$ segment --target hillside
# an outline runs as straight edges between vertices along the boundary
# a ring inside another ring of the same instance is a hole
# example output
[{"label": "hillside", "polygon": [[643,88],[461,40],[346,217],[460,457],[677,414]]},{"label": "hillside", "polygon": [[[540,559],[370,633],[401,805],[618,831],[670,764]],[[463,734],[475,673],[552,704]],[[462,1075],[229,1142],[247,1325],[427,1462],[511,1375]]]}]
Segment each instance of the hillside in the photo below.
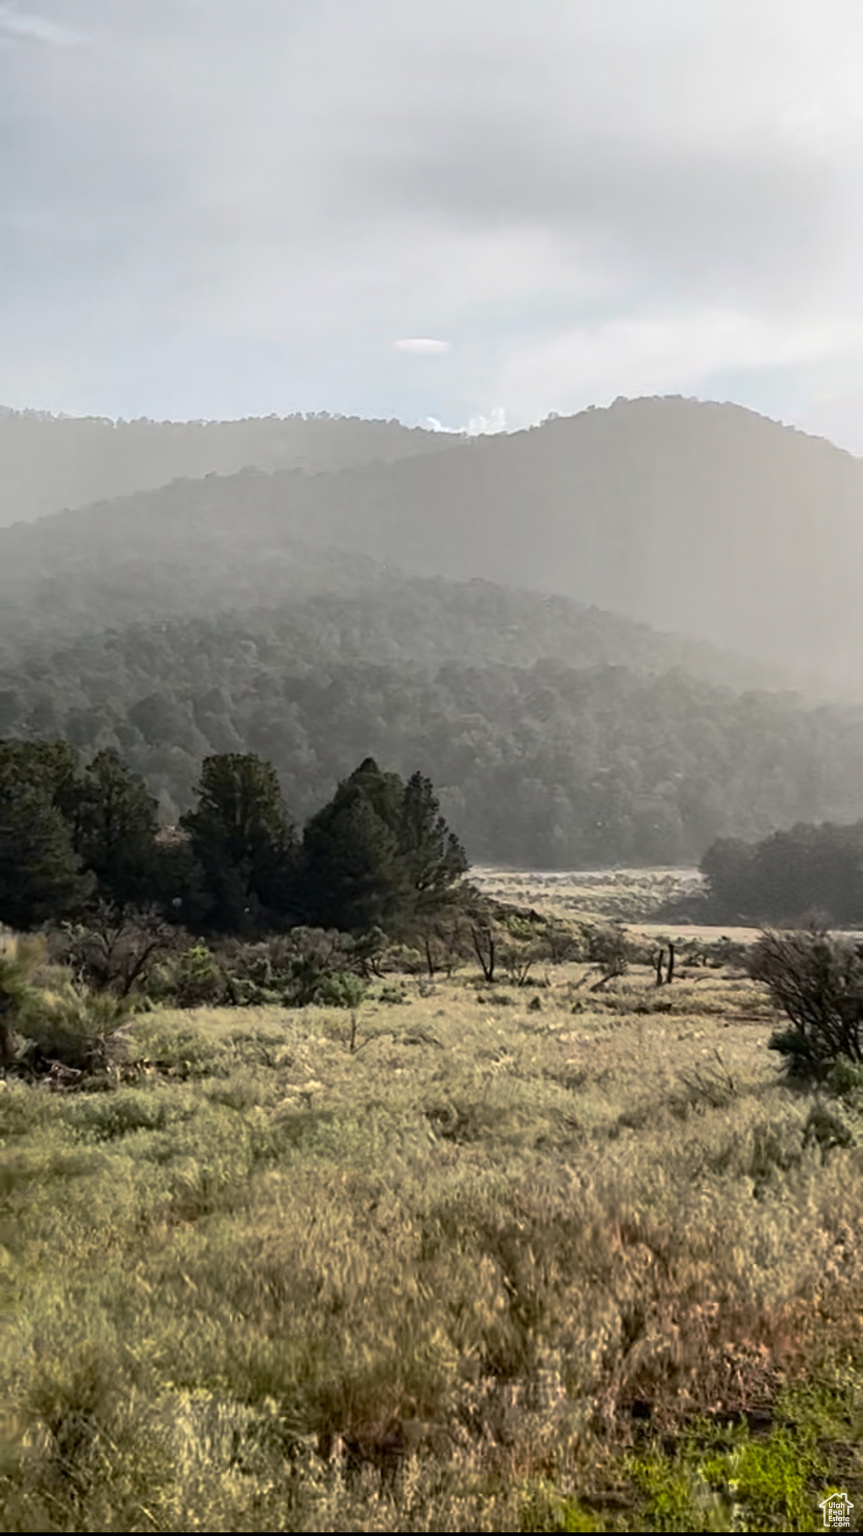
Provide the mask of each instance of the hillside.
[{"label": "hillside", "polygon": [[857,596],[858,573],[863,567],[863,462],[827,444],[735,407],[680,400],[639,400],[548,422],[530,431],[480,440],[430,459],[358,471],[309,484],[306,497],[285,496],[284,506],[298,533],[359,550],[373,557],[452,576],[483,575],[493,580],[559,592],[661,628],[693,636],[788,667],[817,686],[859,687],[863,616]]},{"label": "hillside", "polygon": [[319,414],[219,422],[112,421],[100,417],[78,418],[0,408],[0,527],[101,500],[156,488],[180,478],[201,478],[211,473],[230,475],[250,466],[273,470],[295,468],[312,473],[433,452],[452,446],[453,438],[419,428],[409,429],[395,421],[372,421]]},{"label": "hillside", "polygon": [[[16,669],[23,655],[133,623],[231,613],[269,622],[270,610],[279,611],[311,656],[434,664],[454,658],[480,665],[498,661],[524,666],[546,656],[577,666],[618,664],[649,672],[681,666],[706,680],[739,688],[782,686],[782,672],[728,651],[655,630],[564,597],[504,587],[478,578],[460,583],[439,577],[413,578],[354,552],[295,539],[274,526],[265,508],[246,504],[241,519],[234,514],[237,486],[230,479],[209,480],[203,507],[193,481],[172,488],[173,498],[145,495],[0,531],[0,667]],[[267,476],[243,475],[251,499],[272,485]],[[190,505],[177,505],[182,490]]]},{"label": "hillside", "polygon": [[[275,610],[134,625],[34,653],[0,673],[0,735],[67,737],[83,748],[112,747],[146,778],[168,820],[189,805],[202,758],[213,752],[256,751],[277,765],[292,816],[302,821],[326,800],[340,779],[368,754],[406,776],[419,768],[433,779],[446,815],[475,861],[547,868],[696,861],[715,836],[755,837],[796,821],[863,817],[863,721],[857,713],[803,707],[792,695],[734,692],[694,678],[678,668],[658,675],[636,668],[639,631],[589,611],[568,632],[573,664],[530,652],[555,636],[553,623],[542,632],[542,601],[492,588],[416,582],[361,598],[308,598]],[[532,614],[533,627],[502,621]],[[647,636],[660,654],[664,637]]]},{"label": "hillside", "polygon": [[863,468],[849,455],[735,407],[647,399],[549,422],[534,430],[452,445],[437,438],[434,454],[319,473],[256,470],[194,478],[0,529],[0,735],[67,737],[83,748],[113,747],[146,777],[168,819],[188,805],[203,756],[220,751],[256,751],[276,763],[294,816],[310,815],[358,760],[370,753],[403,774],[423,768],[475,860],[549,867],[692,861],[718,836],[756,837],[796,822],[863,817],[863,721],[857,709],[806,706],[794,694],[771,692],[802,673],[854,692],[861,616],[852,596],[863,551]]},{"label": "hillside", "polygon": [[276,601],[274,563],[296,540],[351,551],[419,574],[473,577],[555,593],[782,666],[807,686],[859,692],[863,615],[857,596],[858,573],[863,566],[863,463],[827,444],[733,406],[654,398],[549,421],[531,431],[475,439],[396,463],[368,465],[314,476],[282,471],[183,483],[0,532],[0,597],[24,613],[70,593],[69,580],[112,584],[120,571],[131,600],[144,584],[151,611],[158,602],[158,584],[188,586],[182,568],[192,572],[192,586],[229,582],[256,563],[255,600]]}]

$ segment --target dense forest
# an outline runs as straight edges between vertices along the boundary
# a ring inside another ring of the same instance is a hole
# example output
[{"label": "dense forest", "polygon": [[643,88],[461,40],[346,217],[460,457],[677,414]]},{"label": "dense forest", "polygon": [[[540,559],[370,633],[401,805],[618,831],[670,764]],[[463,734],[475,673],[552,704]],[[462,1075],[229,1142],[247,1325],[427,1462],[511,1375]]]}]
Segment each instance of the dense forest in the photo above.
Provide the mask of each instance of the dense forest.
[{"label": "dense forest", "polygon": [[[863,712],[853,703],[821,703],[786,686],[807,659],[854,695],[857,539],[863,537],[863,475],[851,456],[737,408],[672,399],[623,402],[521,433],[465,442],[383,423],[300,418],[227,424],[80,423],[6,412],[5,496],[19,501],[16,525],[0,529],[0,734],[13,740],[65,739],[86,754],[117,752],[142,779],[168,824],[190,811],[203,760],[215,754],[259,754],[273,764],[293,816],[315,815],[356,763],[369,756],[408,778],[421,763],[435,783],[443,810],[475,861],[553,867],[697,861],[716,838],[757,839],[801,821],[853,822],[863,814]],[[74,454],[108,485],[139,485],[135,493],[27,522],[53,473],[72,488]],[[659,632],[641,619],[663,617],[686,633]],[[145,489],[176,467],[188,478]],[[214,474],[239,458],[250,460],[241,473]]]},{"label": "dense forest", "polygon": [[421,762],[438,787],[444,809],[475,861],[555,867],[695,861],[716,836],[755,837],[802,819],[863,815],[863,714],[849,710],[804,707],[794,696],[722,689],[674,668],[654,673],[607,661],[616,644],[631,664],[638,638],[600,613],[581,615],[581,666],[546,657],[525,665],[512,664],[513,651],[532,642],[528,623],[513,637],[500,619],[512,615],[510,594],[429,583],[394,592],[392,604],[328,597],[265,613],[130,626],[36,655],[1,678],[0,732],[23,739],[60,735],[85,750],[114,749],[146,780],[168,822],[188,808],[202,758],[216,752],[260,752],[276,765],[287,801],[301,818],[313,814],[355,762],[369,754],[407,775]]}]

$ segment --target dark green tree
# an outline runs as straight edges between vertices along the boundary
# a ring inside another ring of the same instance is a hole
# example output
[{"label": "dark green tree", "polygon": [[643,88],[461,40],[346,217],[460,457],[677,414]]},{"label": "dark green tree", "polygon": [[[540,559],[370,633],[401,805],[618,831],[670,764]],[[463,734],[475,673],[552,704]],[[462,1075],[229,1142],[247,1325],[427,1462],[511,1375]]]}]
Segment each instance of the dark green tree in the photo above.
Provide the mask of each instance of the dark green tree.
[{"label": "dark green tree", "polygon": [[0,921],[17,928],[29,929],[56,915],[64,915],[78,908],[92,889],[93,881],[86,879],[74,845],[72,825],[80,776],[80,761],[78,751],[66,742],[0,741]]},{"label": "dark green tree", "polygon": [[202,768],[196,809],[181,818],[181,825],[189,836],[191,850],[201,868],[212,903],[208,921],[222,931],[252,931],[283,919],[289,914],[296,849],[296,836],[285,806],[274,766],[255,755],[228,753],[205,758]]},{"label": "dark green tree", "polygon": [[334,797],[307,825],[303,841],[301,897],[307,921],[319,926],[339,928],[349,932],[363,932],[377,926],[391,932],[407,928],[419,912],[438,905],[468,866],[463,850],[444,822],[430,782],[416,773],[407,786],[397,774],[382,771],[369,757],[338,788]]},{"label": "dark green tree", "polygon": [[157,805],[141,777],[130,770],[113,751],[100,751],[83,772],[75,815],[73,845],[84,866],[96,875],[100,894],[121,910],[129,905],[149,901],[156,893]]},{"label": "dark green tree", "polygon": [[404,786],[398,842],[399,853],[405,864],[411,887],[421,908],[439,906],[454,885],[467,872],[469,865],[465,851],[458,838],[447,826],[430,780],[416,771]]},{"label": "dark green tree", "polygon": [[68,823],[73,827],[80,796],[82,769],[80,754],[77,748],[67,741],[57,740],[0,741],[0,783],[40,790],[47,795]]},{"label": "dark green tree", "polygon": [[92,877],[87,877],[74,850],[69,826],[44,786],[36,784],[32,786],[0,780],[0,922],[15,929],[31,929],[50,919],[67,915],[81,908],[92,893],[94,883]]},{"label": "dark green tree", "polygon": [[757,897],[753,887],[754,846],[738,838],[721,838],[715,840],[705,852],[700,863],[700,872],[707,882],[711,902],[717,916],[725,919],[752,914],[757,906]]},{"label": "dark green tree", "polygon": [[31,798],[20,801],[31,821],[35,813],[34,793],[62,819],[81,869],[94,873],[96,894],[120,907],[149,900],[153,894],[156,819],[156,805],[140,776],[130,771],[113,751],[102,750],[85,766],[76,747],[65,741],[0,742],[0,783],[10,790],[29,791]]},{"label": "dark green tree", "polygon": [[390,928],[407,900],[409,892],[403,865],[399,858],[397,837],[355,776],[340,785],[332,801],[307,823],[303,840],[300,894],[305,920],[312,926],[339,929],[346,932],[364,932],[374,927]]}]

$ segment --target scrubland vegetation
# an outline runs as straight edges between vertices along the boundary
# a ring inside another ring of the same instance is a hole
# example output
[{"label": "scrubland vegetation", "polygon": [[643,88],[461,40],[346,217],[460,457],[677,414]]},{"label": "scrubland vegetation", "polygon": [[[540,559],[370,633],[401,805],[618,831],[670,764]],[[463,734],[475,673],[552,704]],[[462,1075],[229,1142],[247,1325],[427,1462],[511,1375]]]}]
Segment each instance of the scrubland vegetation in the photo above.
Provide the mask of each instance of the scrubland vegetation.
[{"label": "scrubland vegetation", "polygon": [[498,940],[491,983],[466,951],[430,976],[426,955],[405,945],[380,951],[348,1006],[173,1007],[157,1000],[159,982],[92,994],[41,938],[7,939],[3,962],[30,1002],[16,1017],[76,1019],[103,1048],[88,1070],[37,1076],[14,1064],[0,1093],[4,1414],[0,1517],[4,1529],[253,1529],[806,1530],[820,1527],[819,1501],[835,1488],[861,1503],[863,1203],[860,1178],[863,1086],[848,1064],[816,1087],[794,1084],[770,1043],[783,1015],[726,947],[677,938],[674,983],[657,985],[654,947],[617,931],[498,910],[486,931]]}]

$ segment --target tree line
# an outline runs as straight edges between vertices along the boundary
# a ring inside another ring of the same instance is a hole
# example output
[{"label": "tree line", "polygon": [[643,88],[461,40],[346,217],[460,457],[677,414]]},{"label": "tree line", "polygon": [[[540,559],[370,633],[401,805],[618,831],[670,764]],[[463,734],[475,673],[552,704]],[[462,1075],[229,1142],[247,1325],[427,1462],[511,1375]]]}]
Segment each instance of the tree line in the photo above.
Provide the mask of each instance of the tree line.
[{"label": "tree line", "polygon": [[815,916],[828,923],[851,925],[863,923],[863,820],[850,825],[801,823],[752,843],[736,838],[716,839],[704,854],[699,867],[707,882],[710,904],[717,919],[792,924],[807,916]]},{"label": "tree line", "polygon": [[288,812],[274,765],[254,753],[220,753],[204,759],[193,805],[176,828],[160,827],[157,804],[143,780],[114,751],[101,750],[88,760],[68,741],[0,741],[0,923],[21,931],[83,913],[102,902],[118,910],[151,906],[191,931],[251,936],[301,925],[359,933],[378,927],[394,934],[443,904],[469,867],[464,848],[445,822],[431,781],[416,771],[406,780],[366,757],[300,832]]}]

